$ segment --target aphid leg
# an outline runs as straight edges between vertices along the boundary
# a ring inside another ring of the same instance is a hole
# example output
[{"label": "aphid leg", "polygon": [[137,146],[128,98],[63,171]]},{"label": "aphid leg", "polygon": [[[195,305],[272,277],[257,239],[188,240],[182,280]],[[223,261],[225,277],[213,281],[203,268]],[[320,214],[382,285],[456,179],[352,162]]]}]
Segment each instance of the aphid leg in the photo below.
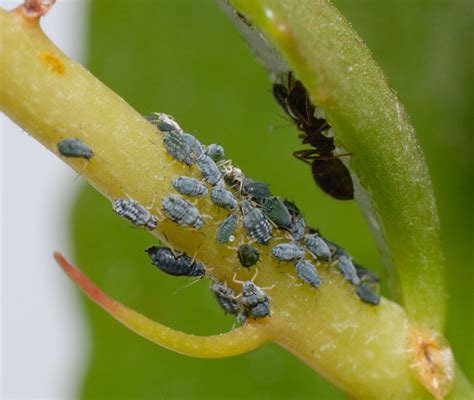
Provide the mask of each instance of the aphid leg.
[{"label": "aphid leg", "polygon": [[237,273],[238,272],[235,272],[232,279],[233,281],[234,282],[239,284],[243,284],[244,282],[245,281],[241,281],[236,279]]}]

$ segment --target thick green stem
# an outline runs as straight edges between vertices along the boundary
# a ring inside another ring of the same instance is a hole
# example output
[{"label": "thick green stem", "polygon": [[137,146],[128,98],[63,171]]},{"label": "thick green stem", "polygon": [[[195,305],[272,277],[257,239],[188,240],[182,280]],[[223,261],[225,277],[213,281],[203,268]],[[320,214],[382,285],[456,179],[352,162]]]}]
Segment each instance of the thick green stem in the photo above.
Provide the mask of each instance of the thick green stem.
[{"label": "thick green stem", "polygon": [[328,0],[231,0],[232,4],[248,18],[253,25],[260,29],[280,52],[296,75],[305,85],[315,103],[322,107],[335,131],[337,143],[352,154],[350,164],[360,183],[356,197],[377,239],[385,264],[390,272],[397,300],[404,305],[412,321],[440,331],[444,328],[446,308],[443,256],[440,244],[438,218],[430,179],[423,155],[406,112],[389,86],[386,78],[372,57],[370,52],[345,19]]}]

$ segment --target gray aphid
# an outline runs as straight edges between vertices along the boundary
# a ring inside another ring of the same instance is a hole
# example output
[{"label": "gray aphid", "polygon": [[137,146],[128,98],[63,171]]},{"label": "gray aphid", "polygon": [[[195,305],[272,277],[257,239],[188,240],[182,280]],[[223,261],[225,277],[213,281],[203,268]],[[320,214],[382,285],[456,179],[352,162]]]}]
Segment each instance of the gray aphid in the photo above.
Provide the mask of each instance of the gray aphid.
[{"label": "gray aphid", "polygon": [[300,260],[295,263],[295,269],[297,274],[300,279],[314,287],[317,288],[321,285],[321,280],[319,274],[314,266],[309,262],[305,260]]},{"label": "gray aphid", "polygon": [[270,306],[268,301],[263,301],[252,307],[249,307],[247,311],[249,317],[253,317],[254,319],[263,318],[271,315],[271,313]]},{"label": "gray aphid", "polygon": [[237,215],[232,214],[222,221],[217,230],[216,237],[217,241],[221,244],[223,244],[233,240],[233,236],[235,232],[237,224]]},{"label": "gray aphid", "polygon": [[234,210],[237,206],[237,201],[235,197],[231,192],[227,190],[222,187],[218,186],[211,189],[211,199],[213,203],[222,208],[229,210]]},{"label": "gray aphid", "polygon": [[271,227],[262,211],[257,208],[252,206],[248,200],[242,200],[241,205],[242,212],[243,216],[243,222],[246,229],[248,235],[255,239],[258,243],[262,244],[266,244],[270,241],[272,232]]},{"label": "gray aphid", "polygon": [[262,210],[267,217],[269,219],[278,227],[283,229],[290,230],[292,226],[292,217],[290,213],[285,205],[279,198],[275,197],[267,197],[269,198],[264,198],[259,202],[262,206]]},{"label": "gray aphid", "polygon": [[182,226],[187,225],[191,226],[196,229],[200,229],[203,225],[203,221],[198,209],[186,200],[181,197],[177,195],[171,195],[163,198],[162,203],[163,209],[168,218],[174,222]]},{"label": "gray aphid", "polygon": [[237,328],[242,326],[246,323],[247,319],[247,315],[246,312],[241,312],[237,314],[234,324],[234,327]]},{"label": "gray aphid", "polygon": [[163,137],[163,142],[168,152],[173,158],[190,166],[194,164],[195,160],[191,151],[191,149],[184,139],[182,135],[177,131],[172,131],[168,132],[164,132]]},{"label": "gray aphid", "polygon": [[184,176],[180,176],[173,179],[172,185],[176,190],[182,194],[190,196],[203,196],[208,193],[208,189],[206,185],[196,179]]},{"label": "gray aphid", "polygon": [[301,241],[305,234],[306,230],[306,224],[302,216],[300,211],[293,202],[286,200],[283,203],[292,217],[292,225],[290,228],[290,233],[294,242],[298,242]]},{"label": "gray aphid", "polygon": [[91,159],[94,155],[93,151],[86,145],[83,142],[76,138],[66,138],[58,142],[57,146],[59,153],[63,156],[68,157],[79,158],[83,158],[87,160]]},{"label": "gray aphid", "polygon": [[294,243],[280,243],[272,248],[272,254],[277,260],[282,261],[295,261],[304,257],[305,253],[301,247]]},{"label": "gray aphid", "polygon": [[240,312],[240,308],[236,298],[235,292],[230,288],[229,288],[224,284],[220,282],[216,282],[211,286],[211,290],[213,293],[220,307],[224,310],[225,314],[231,314],[236,315]]},{"label": "gray aphid", "polygon": [[221,145],[217,144],[211,144],[209,145],[208,145],[206,150],[206,154],[210,157],[216,162],[221,160],[225,157],[224,149]]},{"label": "gray aphid", "polygon": [[360,280],[357,274],[355,267],[350,258],[345,255],[342,255],[338,258],[337,263],[338,267],[344,278],[346,280],[354,285],[358,285],[360,284]]},{"label": "gray aphid", "polygon": [[307,234],[304,238],[304,242],[306,247],[311,254],[318,260],[327,261],[331,261],[331,251],[329,247],[323,238],[322,238],[317,234]]},{"label": "gray aphid", "polygon": [[241,302],[246,308],[252,307],[258,304],[263,302],[268,301],[268,297],[264,291],[259,287],[250,281],[246,281],[242,283],[242,289],[241,287],[242,295]]},{"label": "gray aphid", "polygon": [[202,145],[196,137],[189,133],[183,132],[182,131],[182,136],[185,141],[188,145],[194,155],[196,159],[201,156],[202,152],[203,154],[203,149]]},{"label": "gray aphid", "polygon": [[156,112],[145,115],[145,119],[146,119],[151,123],[157,127],[162,133],[174,131],[181,133],[183,129],[179,125],[174,119],[174,118],[164,113],[159,113]]},{"label": "gray aphid", "polygon": [[155,229],[157,226],[157,220],[144,206],[137,202],[129,199],[124,198],[120,198],[113,201],[113,209],[117,214],[136,225],[136,226],[145,228],[151,230]]},{"label": "gray aphid", "polygon": [[210,157],[203,153],[199,158],[198,156],[197,163],[198,167],[201,172],[203,179],[210,184],[214,186],[219,184],[220,186],[223,182],[223,176],[221,171],[216,164]]},{"label": "gray aphid", "polygon": [[206,271],[204,265],[201,263],[196,261],[185,253],[181,253],[175,254],[170,248],[166,247],[152,246],[146,250],[153,264],[161,270],[161,271],[174,276],[179,276],[200,277],[204,276]]},{"label": "gray aphid", "polygon": [[380,296],[371,289],[370,287],[363,284],[360,284],[356,289],[356,293],[359,298],[363,301],[369,304],[374,305],[378,305],[380,302]]}]

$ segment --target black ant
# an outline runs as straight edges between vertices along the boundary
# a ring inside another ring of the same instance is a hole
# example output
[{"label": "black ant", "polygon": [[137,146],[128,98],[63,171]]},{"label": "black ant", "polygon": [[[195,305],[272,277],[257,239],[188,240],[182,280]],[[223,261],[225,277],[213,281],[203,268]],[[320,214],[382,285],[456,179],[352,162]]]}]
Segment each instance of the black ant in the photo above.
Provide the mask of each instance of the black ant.
[{"label": "black ant", "polygon": [[300,150],[293,153],[296,158],[311,165],[313,178],[316,184],[327,194],[338,200],[350,200],[354,198],[353,184],[349,171],[339,158],[345,154],[334,155],[335,146],[333,137],[324,136],[323,132],[331,128],[329,124],[324,118],[318,118],[314,116],[315,106],[310,102],[308,94],[302,83],[297,80],[293,82],[291,71],[288,75],[288,87],[278,84],[273,84],[273,94],[277,102],[296,124],[297,129],[301,131],[298,138],[302,139],[302,143],[311,145],[313,149]]}]

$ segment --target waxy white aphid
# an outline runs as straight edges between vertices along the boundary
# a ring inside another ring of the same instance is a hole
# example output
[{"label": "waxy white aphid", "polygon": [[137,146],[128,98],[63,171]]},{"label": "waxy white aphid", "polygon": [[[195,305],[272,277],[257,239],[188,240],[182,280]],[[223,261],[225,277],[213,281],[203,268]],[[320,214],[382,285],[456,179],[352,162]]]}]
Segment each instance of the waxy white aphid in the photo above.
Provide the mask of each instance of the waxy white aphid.
[{"label": "waxy white aphid", "polygon": [[224,219],[219,226],[217,230],[216,237],[217,241],[221,244],[223,244],[233,240],[235,231],[237,226],[237,219],[238,221],[237,215],[233,214]]},{"label": "waxy white aphid", "polygon": [[113,201],[113,210],[119,215],[132,223],[136,226],[151,230],[155,229],[157,226],[157,220],[144,206],[137,202],[129,199],[124,198],[120,198]]},{"label": "waxy white aphid", "polygon": [[311,263],[306,260],[300,260],[295,263],[295,270],[299,278],[305,282],[316,288],[318,288],[321,284],[321,280],[318,273],[316,269]]},{"label": "waxy white aphid", "polygon": [[266,244],[270,241],[272,232],[271,227],[265,216],[261,210],[257,208],[252,206],[248,200],[242,200],[241,204],[241,208],[243,216],[243,222],[246,229],[248,235],[255,239],[258,243],[262,244]]},{"label": "waxy white aphid", "polygon": [[345,280],[354,285],[360,285],[360,280],[357,274],[356,268],[349,257],[345,255],[341,255],[337,260],[337,264],[339,269]]},{"label": "waxy white aphid", "polygon": [[162,202],[162,206],[164,211],[168,218],[179,225],[186,226],[186,225],[191,226],[196,229],[200,229],[203,225],[203,221],[198,209],[186,200],[181,197],[177,195],[171,195],[163,198]]},{"label": "waxy white aphid", "polygon": [[211,144],[207,146],[206,150],[206,154],[210,157],[215,161],[219,161],[223,159],[225,155],[224,149],[221,145],[217,144]]},{"label": "waxy white aphid", "polygon": [[221,171],[215,162],[207,155],[203,153],[200,157],[198,157],[196,161],[199,169],[204,180],[213,186],[219,185],[220,187],[223,183],[223,175]]},{"label": "waxy white aphid", "polygon": [[184,176],[180,176],[173,179],[172,185],[176,190],[182,194],[190,196],[203,196],[208,193],[208,189],[206,185],[196,179]]},{"label": "waxy white aphid", "polygon": [[162,113],[155,112],[144,116],[147,120],[158,128],[162,133],[174,131],[181,133],[182,129],[172,116]]},{"label": "waxy white aphid", "polygon": [[87,160],[91,159],[94,155],[93,151],[85,144],[77,138],[66,138],[58,142],[57,146],[59,153],[63,156],[68,157],[79,158],[83,158]]},{"label": "waxy white aphid", "polygon": [[234,210],[237,206],[237,201],[234,195],[229,191],[220,186],[216,186],[211,189],[211,199],[214,204],[222,208],[229,210]]},{"label": "waxy white aphid", "polygon": [[311,254],[318,260],[327,261],[331,261],[331,251],[328,245],[323,238],[322,238],[317,234],[307,234],[304,238],[304,242],[306,247]]},{"label": "waxy white aphid", "polygon": [[272,248],[272,254],[277,260],[282,261],[295,261],[300,259],[304,257],[305,251],[301,247],[294,243],[280,243]]},{"label": "waxy white aphid", "polygon": [[186,142],[181,134],[177,131],[173,131],[168,132],[164,132],[163,137],[163,142],[165,147],[170,155],[177,160],[186,164],[190,166],[194,164],[195,159],[188,144]]}]

